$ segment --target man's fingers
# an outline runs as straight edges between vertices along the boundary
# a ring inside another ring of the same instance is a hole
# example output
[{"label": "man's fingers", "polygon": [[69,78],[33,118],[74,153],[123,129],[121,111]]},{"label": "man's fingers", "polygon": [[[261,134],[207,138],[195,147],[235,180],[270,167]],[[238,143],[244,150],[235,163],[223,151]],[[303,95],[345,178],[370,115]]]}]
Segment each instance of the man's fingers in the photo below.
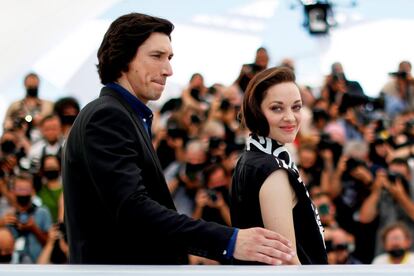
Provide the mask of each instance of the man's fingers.
[{"label": "man's fingers", "polygon": [[257,253],[254,259],[254,261],[271,265],[281,265],[282,263],[282,261],[281,260],[270,257],[269,256],[265,254]]},{"label": "man's fingers", "polygon": [[281,235],[275,232],[262,228],[257,228],[258,230],[266,239],[279,241],[288,247],[292,248],[292,243],[287,239]]},{"label": "man's fingers", "polygon": [[[266,239],[266,237],[262,243],[262,245],[263,247],[273,249],[272,252],[281,252],[279,253],[286,255],[293,256],[295,255],[295,251],[289,246],[277,240],[274,240]],[[277,255],[273,255],[272,253],[272,256],[280,257]]]},{"label": "man's fingers", "polygon": [[[258,249],[259,253],[268,257],[275,260],[272,260],[272,264],[277,264],[281,262],[287,263],[291,261],[294,255],[294,251],[293,253],[291,249],[289,249],[284,245],[278,242],[274,242],[270,245],[272,246],[264,245],[260,246]],[[279,248],[287,248],[288,251],[283,251]]]},{"label": "man's fingers", "polygon": [[269,230],[261,228],[250,228],[252,229],[239,230],[238,236],[234,253],[234,258],[242,260],[255,261],[275,265],[285,263],[290,263],[295,255],[295,251],[291,247],[291,242],[280,235]]}]

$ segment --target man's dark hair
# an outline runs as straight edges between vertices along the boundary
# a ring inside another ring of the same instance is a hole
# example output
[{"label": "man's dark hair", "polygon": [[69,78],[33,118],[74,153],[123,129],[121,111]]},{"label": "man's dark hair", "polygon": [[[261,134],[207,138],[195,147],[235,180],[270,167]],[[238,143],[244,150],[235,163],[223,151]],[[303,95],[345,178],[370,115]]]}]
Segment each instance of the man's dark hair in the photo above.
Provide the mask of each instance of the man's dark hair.
[{"label": "man's dark hair", "polygon": [[410,171],[410,167],[408,163],[408,160],[403,158],[395,158],[390,161],[390,165],[394,164],[396,165],[400,165],[404,166],[407,170],[409,173]]},{"label": "man's dark hair", "polygon": [[404,234],[407,239],[411,240],[412,236],[410,231],[407,226],[403,222],[399,221],[395,222],[386,226],[382,229],[380,230],[380,234],[381,240],[384,246],[387,237],[390,232],[395,229],[400,229]]},{"label": "man's dark hair", "polygon": [[72,107],[78,112],[80,111],[80,107],[79,103],[76,98],[70,97],[65,97],[57,100],[54,105],[54,113],[55,113],[60,117],[64,115],[65,108]]},{"label": "man's dark hair", "polygon": [[[33,175],[27,171],[23,171],[19,172],[16,176],[15,174],[13,181],[13,184],[15,184],[16,179],[17,180],[21,180],[26,181],[33,183]],[[14,188],[15,185],[13,185]]]},{"label": "man's dark hair", "polygon": [[262,136],[268,136],[270,130],[269,125],[261,109],[261,104],[266,95],[267,91],[271,86],[286,82],[295,82],[295,75],[291,69],[281,66],[283,67],[273,67],[260,72],[248,83],[244,97],[241,112],[241,117],[243,125],[249,129],[252,132]]},{"label": "man's dark hair", "polygon": [[104,37],[98,52],[98,64],[97,66],[100,79],[102,84],[106,84],[115,81],[121,76],[122,72],[127,72],[129,64],[137,53],[137,49],[147,40],[152,33],[163,33],[170,37],[170,35],[174,28],[174,25],[170,22],[168,20],[139,13],[129,13],[131,14],[124,15],[115,20],[110,26]]},{"label": "man's dark hair", "polygon": [[31,72],[27,74],[24,78],[24,84],[26,84],[27,79],[30,77],[36,78],[39,82],[40,78],[39,77],[36,73],[33,72]]},{"label": "man's dark hair", "polygon": [[59,116],[57,114],[53,113],[47,115],[41,120],[39,125],[42,126],[44,125],[44,123],[50,120],[57,119],[60,121]]}]

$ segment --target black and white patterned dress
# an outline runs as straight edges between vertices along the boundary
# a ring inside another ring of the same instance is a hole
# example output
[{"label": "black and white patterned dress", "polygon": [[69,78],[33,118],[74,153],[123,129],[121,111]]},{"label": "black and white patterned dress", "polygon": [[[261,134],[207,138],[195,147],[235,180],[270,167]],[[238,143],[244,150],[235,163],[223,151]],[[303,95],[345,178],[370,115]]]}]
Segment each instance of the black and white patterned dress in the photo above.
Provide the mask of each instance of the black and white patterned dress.
[{"label": "black and white patterned dress", "polygon": [[[267,137],[263,137],[252,134],[249,138],[246,144],[246,149],[237,163],[233,177],[231,193],[231,213],[232,225],[239,228],[262,227],[264,226],[262,221],[259,198],[259,192],[262,185],[269,175],[279,169],[287,170],[289,179],[297,198],[297,203],[292,211],[295,231],[296,244],[296,248],[299,260],[303,264],[327,264],[327,258],[323,236],[323,228],[321,224],[317,210],[314,206],[310,198],[307,190],[299,175],[297,168],[285,147],[273,140]],[[236,263],[253,264],[248,262],[240,262],[236,261]]]}]

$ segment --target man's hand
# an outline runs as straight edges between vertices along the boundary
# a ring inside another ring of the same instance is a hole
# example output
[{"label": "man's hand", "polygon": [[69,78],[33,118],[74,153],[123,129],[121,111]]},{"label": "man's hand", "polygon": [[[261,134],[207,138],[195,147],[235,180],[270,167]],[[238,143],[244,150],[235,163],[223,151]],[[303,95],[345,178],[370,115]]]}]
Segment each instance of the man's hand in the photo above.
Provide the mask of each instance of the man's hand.
[{"label": "man's hand", "polygon": [[30,217],[26,223],[17,222],[17,227],[20,231],[24,231],[33,232],[36,225],[33,216],[30,216]]},{"label": "man's hand", "polygon": [[6,214],[2,217],[4,218],[0,218],[0,226],[15,225],[17,224],[17,219],[15,215],[13,214]]},{"label": "man's hand", "polygon": [[295,254],[293,249],[291,248],[291,244],[287,239],[272,231],[262,228],[251,228],[247,229],[240,229],[238,233],[233,257],[237,259],[247,261],[254,261],[274,265],[279,265],[283,263],[290,263],[290,262]]}]

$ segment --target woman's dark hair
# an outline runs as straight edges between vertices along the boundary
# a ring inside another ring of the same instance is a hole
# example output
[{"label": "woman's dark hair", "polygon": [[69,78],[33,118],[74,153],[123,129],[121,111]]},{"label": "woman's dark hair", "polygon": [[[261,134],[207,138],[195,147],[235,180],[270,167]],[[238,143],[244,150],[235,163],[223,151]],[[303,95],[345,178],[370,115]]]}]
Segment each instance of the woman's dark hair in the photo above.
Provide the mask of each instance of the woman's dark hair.
[{"label": "woman's dark hair", "polygon": [[241,114],[242,124],[252,132],[262,136],[268,136],[270,130],[269,125],[261,109],[261,104],[266,95],[268,89],[272,86],[286,82],[295,82],[295,76],[292,70],[286,67],[274,67],[262,71],[253,77],[247,86],[242,105]]},{"label": "woman's dark hair", "polygon": [[110,26],[104,37],[98,52],[98,64],[97,66],[100,79],[102,84],[106,84],[115,81],[120,77],[122,72],[127,72],[129,63],[130,63],[136,54],[137,50],[149,37],[153,33],[163,33],[170,37],[170,35],[175,26],[172,23],[165,19],[160,18],[138,13],[129,13],[131,14],[124,15],[115,20]]}]

